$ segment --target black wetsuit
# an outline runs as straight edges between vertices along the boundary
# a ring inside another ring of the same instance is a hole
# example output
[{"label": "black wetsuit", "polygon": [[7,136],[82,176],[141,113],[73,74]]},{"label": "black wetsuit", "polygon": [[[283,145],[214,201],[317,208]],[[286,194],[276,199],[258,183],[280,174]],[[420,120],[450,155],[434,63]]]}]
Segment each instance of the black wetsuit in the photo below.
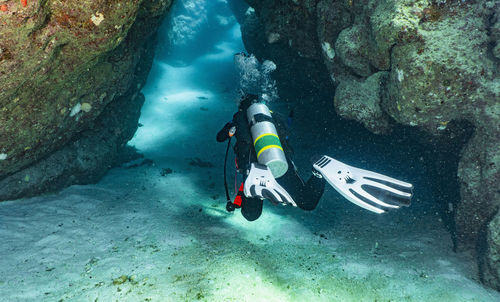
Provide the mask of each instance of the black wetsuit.
[{"label": "black wetsuit", "polygon": [[[277,129],[283,149],[285,153],[289,167],[287,172],[282,176],[276,180],[290,195],[294,200],[299,208],[309,211],[315,209],[324,191],[325,185],[325,180],[312,175],[305,184],[295,170],[294,165],[291,160],[292,150],[289,146],[288,139],[282,139],[287,137],[284,124],[274,119],[274,123]],[[246,110],[251,104],[250,102],[246,103],[242,100],[239,110],[233,116],[232,121],[226,124],[217,134],[217,142],[223,142],[229,138],[229,129],[236,126],[234,150],[236,157],[238,172],[245,178],[252,162],[257,162],[257,158],[253,144],[251,134],[246,115]],[[259,198],[246,198],[243,194],[242,198],[241,209],[242,214],[247,220],[252,221],[258,219],[262,212],[263,201]]]}]

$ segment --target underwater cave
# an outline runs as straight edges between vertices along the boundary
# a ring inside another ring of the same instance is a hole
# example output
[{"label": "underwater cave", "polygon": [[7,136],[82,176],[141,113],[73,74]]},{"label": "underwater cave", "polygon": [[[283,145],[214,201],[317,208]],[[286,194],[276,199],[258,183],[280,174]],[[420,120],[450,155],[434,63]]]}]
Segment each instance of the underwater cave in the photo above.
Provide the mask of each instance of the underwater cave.
[{"label": "underwater cave", "polygon": [[1,301],[500,301],[500,147],[500,3],[496,1],[386,1],[275,0],[29,1],[0,0],[0,279]]}]

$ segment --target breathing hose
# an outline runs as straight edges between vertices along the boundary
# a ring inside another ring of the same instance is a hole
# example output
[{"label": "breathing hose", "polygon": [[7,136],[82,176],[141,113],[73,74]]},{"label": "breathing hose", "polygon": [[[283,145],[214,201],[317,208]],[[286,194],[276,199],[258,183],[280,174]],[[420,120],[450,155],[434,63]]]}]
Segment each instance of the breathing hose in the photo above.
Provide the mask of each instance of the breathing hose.
[{"label": "breathing hose", "polygon": [[229,194],[227,182],[226,171],[227,164],[227,160],[230,144],[231,146],[231,139],[232,137],[230,135],[228,142],[225,155],[224,164],[224,184],[227,202],[226,206],[226,210],[230,212],[234,211],[235,207],[231,201]]}]

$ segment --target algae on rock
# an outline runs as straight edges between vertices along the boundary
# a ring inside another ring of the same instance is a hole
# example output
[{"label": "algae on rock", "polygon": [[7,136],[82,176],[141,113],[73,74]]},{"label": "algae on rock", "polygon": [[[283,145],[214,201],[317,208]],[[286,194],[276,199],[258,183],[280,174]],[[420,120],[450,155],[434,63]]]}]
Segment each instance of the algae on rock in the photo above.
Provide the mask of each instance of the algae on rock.
[{"label": "algae on rock", "polygon": [[382,110],[380,106],[381,96],[381,87],[380,83],[384,80],[388,73],[382,71],[372,75],[362,82],[356,81],[346,81],[342,82],[337,86],[335,94],[335,106],[336,110],[342,117],[359,121],[369,130],[378,134],[386,133],[389,129],[389,123],[388,116]]},{"label": "algae on rock", "polygon": [[[9,176],[78,140],[83,132],[96,126],[96,122],[107,109],[109,104],[120,98],[134,99],[144,83],[151,64],[154,51],[156,31],[172,0],[157,0],[153,1],[135,0],[131,1],[115,0],[80,1],[72,0],[65,1],[44,0],[40,1],[28,1],[26,8],[13,1],[7,1],[6,11],[0,12],[2,19],[0,23],[0,86],[0,154],[6,154],[0,162],[0,179],[5,180]],[[137,127],[137,121],[129,120],[133,127]],[[121,137],[115,144],[122,146],[123,142]]]},{"label": "algae on rock", "polygon": [[481,277],[485,283],[494,288],[500,288],[500,211],[495,217],[489,224],[487,235],[486,252],[482,259],[483,272]]}]

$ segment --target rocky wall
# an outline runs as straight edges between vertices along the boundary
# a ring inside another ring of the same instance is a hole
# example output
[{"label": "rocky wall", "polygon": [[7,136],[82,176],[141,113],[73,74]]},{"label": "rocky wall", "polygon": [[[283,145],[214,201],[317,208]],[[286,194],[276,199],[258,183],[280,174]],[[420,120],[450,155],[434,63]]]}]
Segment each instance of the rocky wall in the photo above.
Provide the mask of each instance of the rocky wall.
[{"label": "rocky wall", "polygon": [[116,160],[118,153],[135,132],[143,99],[139,92],[145,81],[153,60],[157,28],[171,4],[171,0],[131,1],[113,0],[80,1],[72,0],[64,1],[48,0],[28,1],[0,0],[0,200],[32,195],[76,183],[86,183],[96,181]]},{"label": "rocky wall", "polygon": [[[447,200],[449,210],[454,220],[453,232],[458,248],[479,251],[486,243],[484,234],[493,232],[490,222],[500,207],[500,105],[500,5],[499,1],[407,0],[246,0],[250,7],[242,29],[246,46],[253,46],[261,58],[273,58],[278,50],[300,60],[307,60],[312,68],[304,67],[304,73],[317,80],[326,78],[335,91],[332,101],[338,114],[344,118],[357,120],[373,133],[386,133],[401,124],[421,129],[430,135],[429,148],[446,151],[448,142],[465,133],[474,133],[460,153],[460,160],[456,173],[460,187],[460,200]],[[280,68],[287,70],[292,60],[277,61],[277,72],[282,81],[287,78],[279,74]],[[485,279],[498,281],[487,283],[499,289],[498,273]],[[498,237],[488,236],[495,244],[489,244],[490,250],[499,247]],[[491,260],[491,267],[498,267],[498,261]]]},{"label": "rocky wall", "polygon": [[481,259],[481,278],[485,283],[494,288],[500,288],[500,211],[489,224],[487,231],[486,240],[487,240],[485,252]]}]

